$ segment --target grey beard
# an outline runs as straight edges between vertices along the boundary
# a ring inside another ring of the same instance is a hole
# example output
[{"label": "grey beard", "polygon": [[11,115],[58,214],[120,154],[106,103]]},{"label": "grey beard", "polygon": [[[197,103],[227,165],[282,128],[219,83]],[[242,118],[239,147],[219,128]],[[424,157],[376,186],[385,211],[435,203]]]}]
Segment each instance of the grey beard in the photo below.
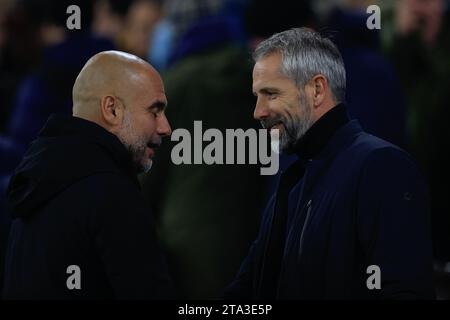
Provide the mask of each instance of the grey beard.
[{"label": "grey beard", "polygon": [[303,113],[299,119],[290,118],[285,120],[285,129],[284,133],[280,137],[280,151],[289,153],[293,153],[296,144],[306,133],[314,123],[312,115],[312,107],[307,103],[306,99],[302,96],[300,98],[300,105],[304,107]]}]

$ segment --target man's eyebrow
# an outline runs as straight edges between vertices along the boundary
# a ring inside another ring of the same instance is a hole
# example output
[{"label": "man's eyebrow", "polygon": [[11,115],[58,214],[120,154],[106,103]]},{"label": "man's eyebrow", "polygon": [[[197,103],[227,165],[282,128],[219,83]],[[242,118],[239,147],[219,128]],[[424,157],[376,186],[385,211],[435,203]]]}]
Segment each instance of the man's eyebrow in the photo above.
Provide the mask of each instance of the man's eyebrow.
[{"label": "man's eyebrow", "polygon": [[[263,87],[258,90],[258,92],[262,94],[266,94],[279,93],[280,91],[279,89],[271,87]],[[256,97],[257,93],[257,92],[253,91],[253,93]]]},{"label": "man's eyebrow", "polygon": [[154,102],[147,108],[150,110],[155,110],[159,112],[164,110],[167,106],[167,104],[166,102],[161,100],[158,100]]}]

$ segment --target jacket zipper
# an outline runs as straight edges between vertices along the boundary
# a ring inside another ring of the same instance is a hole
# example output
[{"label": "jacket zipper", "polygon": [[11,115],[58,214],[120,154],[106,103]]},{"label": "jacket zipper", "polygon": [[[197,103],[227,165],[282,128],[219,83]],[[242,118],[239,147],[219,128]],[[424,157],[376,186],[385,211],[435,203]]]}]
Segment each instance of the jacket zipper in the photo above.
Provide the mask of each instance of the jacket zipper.
[{"label": "jacket zipper", "polygon": [[303,250],[304,235],[305,231],[306,228],[310,217],[310,213],[312,208],[312,200],[309,200],[307,204],[307,211],[305,221],[301,232],[299,248],[298,255],[299,260]]}]

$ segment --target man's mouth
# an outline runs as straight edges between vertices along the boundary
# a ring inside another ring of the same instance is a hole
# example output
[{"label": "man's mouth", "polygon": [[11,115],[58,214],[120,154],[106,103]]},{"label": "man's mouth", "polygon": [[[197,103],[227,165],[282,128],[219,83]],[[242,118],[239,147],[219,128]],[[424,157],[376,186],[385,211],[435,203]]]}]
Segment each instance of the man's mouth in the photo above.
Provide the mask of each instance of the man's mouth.
[{"label": "man's mouth", "polygon": [[160,144],[159,143],[155,143],[149,142],[147,145],[147,147],[152,149],[156,149],[160,147]]},{"label": "man's mouth", "polygon": [[279,122],[277,122],[272,125],[267,129],[270,131],[271,131],[275,129],[279,129],[277,130],[282,129],[280,128],[284,125],[283,124],[280,120]]},{"label": "man's mouth", "polygon": [[278,128],[282,125],[282,122],[277,122],[279,123],[276,123],[270,127],[270,130]]},{"label": "man's mouth", "polygon": [[150,142],[150,143],[147,144],[147,147],[149,151],[148,150],[149,155],[147,155],[151,158],[153,157],[156,149],[160,147],[160,144]]},{"label": "man's mouth", "polygon": [[270,119],[262,120],[261,123],[262,127],[268,130],[269,132],[275,129],[281,129],[282,126],[284,126],[284,124],[281,118],[276,119],[276,118],[274,119]]}]

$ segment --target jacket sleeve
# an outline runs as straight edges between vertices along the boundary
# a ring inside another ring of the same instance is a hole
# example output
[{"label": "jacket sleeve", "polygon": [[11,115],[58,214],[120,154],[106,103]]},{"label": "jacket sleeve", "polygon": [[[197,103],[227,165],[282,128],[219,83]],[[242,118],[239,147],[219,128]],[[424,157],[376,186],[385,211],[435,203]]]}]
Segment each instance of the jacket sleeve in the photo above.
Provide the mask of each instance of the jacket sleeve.
[{"label": "jacket sleeve", "polygon": [[158,244],[154,225],[150,212],[146,209],[138,187],[126,178],[115,174],[104,174],[101,181],[95,208],[90,223],[90,230],[94,245],[104,266],[105,272],[117,299],[168,299],[173,298],[173,286],[170,278],[165,260]]},{"label": "jacket sleeve", "polygon": [[262,246],[264,245],[264,239],[266,239],[270,220],[270,214],[273,209],[275,201],[275,196],[272,196],[263,215],[263,218],[260,225],[258,237],[252,244],[246,257],[242,263],[240,268],[235,278],[229,286],[224,290],[224,299],[250,299],[255,298],[254,283],[255,278],[260,271],[258,270],[259,254],[261,254],[264,249]]},{"label": "jacket sleeve", "polygon": [[224,292],[223,298],[227,300],[247,299],[251,299],[252,297],[253,277],[255,265],[255,256],[258,244],[258,240],[255,240],[249,250],[248,254],[242,263],[237,275],[230,285],[228,285]]},{"label": "jacket sleeve", "polygon": [[380,268],[381,284],[380,290],[373,290],[374,294],[383,299],[434,299],[431,237],[430,232],[428,191],[424,181],[415,164],[406,153],[393,147],[388,147],[372,152],[363,168],[359,188],[357,211],[357,221],[360,244],[365,255],[367,266],[375,265]]}]

